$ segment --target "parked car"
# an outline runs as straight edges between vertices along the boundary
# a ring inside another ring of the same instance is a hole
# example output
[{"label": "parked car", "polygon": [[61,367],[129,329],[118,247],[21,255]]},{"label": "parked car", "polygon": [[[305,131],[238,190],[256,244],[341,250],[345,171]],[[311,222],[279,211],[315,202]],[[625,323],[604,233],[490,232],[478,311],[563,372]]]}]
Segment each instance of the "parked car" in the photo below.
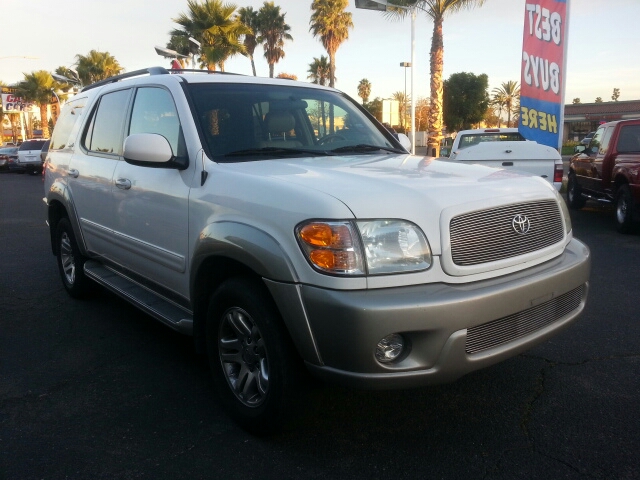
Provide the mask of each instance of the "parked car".
[{"label": "parked car", "polygon": [[0,170],[7,171],[14,171],[18,169],[17,165],[18,151],[18,147],[4,147],[0,149]]},{"label": "parked car", "polygon": [[588,248],[574,237],[567,205],[552,185],[537,177],[482,166],[443,162],[407,153],[405,134],[396,137],[350,97],[334,89],[304,82],[209,72],[187,73],[157,67],[119,75],[86,87],[64,106],[53,133],[45,169],[44,186],[51,243],[64,289],[73,297],[85,296],[95,281],[173,329],[193,337],[197,351],[206,353],[220,400],[232,417],[249,431],[261,433],[280,427],[303,388],[297,380],[303,367],[318,377],[350,386],[382,389],[405,388],[451,381],[467,373],[517,355],[546,340],[574,322],[586,306],[591,259]]},{"label": "parked car", "polygon": [[40,154],[46,141],[45,139],[31,139],[23,142],[20,146],[18,152],[18,166],[28,173],[34,175],[42,173],[42,163]]},{"label": "parked car", "polygon": [[595,131],[593,132],[589,132],[580,142],[580,144],[585,146],[589,144],[592,138],[596,132]]},{"label": "parked car", "polygon": [[615,218],[618,231],[622,233],[631,233],[637,229],[640,218],[640,119],[632,119],[611,122],[601,125],[598,129],[587,147],[580,145],[576,147],[577,152],[571,159],[568,176],[567,195],[567,202],[571,209],[581,209],[589,199],[615,206]]},{"label": "parked car", "polygon": [[488,128],[486,129],[479,129],[463,130],[458,132],[449,147],[446,141],[444,151],[441,147],[440,157],[454,157],[463,149],[486,142],[517,141],[527,141],[519,132],[517,128]]},{"label": "parked car", "polygon": [[449,154],[445,157],[441,148],[441,156],[437,160],[455,162],[463,162],[488,166],[518,172],[526,172],[544,178],[559,191],[562,187],[563,175],[563,166],[562,157],[556,149],[538,143],[534,141],[527,141],[519,132],[517,128],[491,128],[459,131],[448,150],[446,146],[444,152]]}]

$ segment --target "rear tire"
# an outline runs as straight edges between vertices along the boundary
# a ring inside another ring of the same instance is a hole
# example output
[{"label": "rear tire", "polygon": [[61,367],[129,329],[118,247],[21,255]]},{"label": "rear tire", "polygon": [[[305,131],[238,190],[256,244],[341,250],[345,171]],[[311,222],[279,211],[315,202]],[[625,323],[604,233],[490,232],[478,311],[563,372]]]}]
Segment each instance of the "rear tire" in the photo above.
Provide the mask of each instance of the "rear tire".
[{"label": "rear tire", "polygon": [[258,435],[273,433],[281,429],[291,409],[295,405],[301,361],[297,355],[275,305],[263,284],[248,278],[231,278],[223,283],[212,295],[207,314],[206,335],[208,359],[220,401],[231,417],[243,428],[249,432]]},{"label": "rear tire", "polygon": [[572,209],[578,210],[584,207],[586,199],[582,197],[581,193],[581,189],[579,185],[576,180],[575,173],[570,173],[568,177],[567,190],[567,205]]},{"label": "rear tire", "polygon": [[87,295],[90,290],[90,284],[91,280],[85,275],[83,267],[86,259],[80,252],[71,224],[67,218],[61,218],[56,227],[55,237],[57,253],[57,262],[59,271],[63,285],[67,292],[74,298],[81,298]]},{"label": "rear tire", "polygon": [[615,212],[617,228],[617,231],[624,234],[632,233],[635,229],[636,226],[634,222],[634,203],[630,188],[627,184],[623,184],[618,189],[616,195]]}]

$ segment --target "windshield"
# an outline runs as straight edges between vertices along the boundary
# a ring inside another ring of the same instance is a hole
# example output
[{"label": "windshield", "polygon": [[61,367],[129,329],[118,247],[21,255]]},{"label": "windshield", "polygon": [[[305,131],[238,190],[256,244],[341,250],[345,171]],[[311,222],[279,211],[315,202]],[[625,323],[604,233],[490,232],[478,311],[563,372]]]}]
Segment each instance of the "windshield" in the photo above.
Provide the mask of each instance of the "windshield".
[{"label": "windshield", "polygon": [[206,83],[189,85],[195,105],[194,117],[200,126],[209,157],[217,161],[241,161],[288,156],[314,156],[344,154],[366,154],[388,151],[396,153],[406,153],[390,135],[373,123],[347,98],[335,92],[314,88],[275,85]]},{"label": "windshield", "polygon": [[482,132],[484,133],[472,134],[466,134],[461,137],[459,143],[459,149],[463,149],[484,142],[511,141],[525,141],[526,139],[518,132]]}]

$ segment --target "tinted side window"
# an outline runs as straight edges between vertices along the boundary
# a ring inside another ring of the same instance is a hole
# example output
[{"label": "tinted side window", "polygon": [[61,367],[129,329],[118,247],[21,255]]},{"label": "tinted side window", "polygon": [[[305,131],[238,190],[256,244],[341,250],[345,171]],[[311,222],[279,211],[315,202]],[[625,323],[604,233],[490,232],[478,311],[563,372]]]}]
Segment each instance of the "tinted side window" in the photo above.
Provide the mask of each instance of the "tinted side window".
[{"label": "tinted side window", "polygon": [[161,88],[147,87],[137,89],[130,123],[129,134],[146,133],[155,133],[164,136],[168,141],[171,146],[174,155],[181,156],[183,155],[181,127],[173,99],[171,95],[168,91]]},{"label": "tinted side window", "polygon": [[640,125],[629,125],[621,128],[620,135],[618,140],[617,149],[618,153],[640,153]]},{"label": "tinted side window", "polygon": [[71,101],[63,107],[61,114],[56,123],[50,143],[49,150],[59,150],[64,149],[67,144],[73,141],[71,134],[82,115],[82,113],[85,103],[85,98]]},{"label": "tinted side window", "polygon": [[592,153],[594,153],[598,151],[604,134],[605,128],[603,127],[598,129],[592,138],[589,145],[589,148]]},{"label": "tinted side window", "polygon": [[600,143],[598,153],[602,155],[606,155],[610,141],[614,128],[615,127],[608,127]]},{"label": "tinted side window", "polygon": [[125,115],[127,109],[130,93],[130,89],[125,90],[121,90],[106,94],[102,96],[97,107],[84,139],[84,146],[89,150],[97,152],[117,154],[121,154],[122,146],[122,133]]}]

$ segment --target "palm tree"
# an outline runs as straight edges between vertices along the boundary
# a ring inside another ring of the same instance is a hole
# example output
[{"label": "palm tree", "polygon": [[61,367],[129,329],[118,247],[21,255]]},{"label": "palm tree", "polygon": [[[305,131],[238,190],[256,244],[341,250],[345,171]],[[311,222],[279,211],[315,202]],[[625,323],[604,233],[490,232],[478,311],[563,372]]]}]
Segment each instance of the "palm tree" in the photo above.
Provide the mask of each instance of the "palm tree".
[{"label": "palm tree", "polygon": [[[417,9],[423,11],[434,23],[430,52],[430,101],[429,126],[430,134],[428,138],[428,144],[429,152],[439,153],[439,145],[442,138],[443,122],[443,64],[444,58],[443,23],[445,16],[450,13],[454,13],[464,9],[482,5],[485,0],[392,0],[396,5],[413,6]],[[391,6],[388,11],[395,16],[404,16],[410,13],[405,9],[395,9]]]},{"label": "palm tree", "polygon": [[342,43],[348,39],[349,33],[349,29],[353,28],[352,16],[350,12],[344,12],[348,4],[348,0],[313,0],[311,5],[312,13],[310,21],[310,30],[315,37],[319,37],[322,44],[329,56],[330,68],[330,76],[329,87],[335,87],[335,56],[338,49]]},{"label": "palm tree", "polygon": [[40,111],[40,120],[44,139],[50,137],[48,127],[47,108],[51,101],[52,95],[52,90],[54,86],[54,80],[50,73],[44,70],[40,70],[28,74],[24,73],[24,79],[18,83],[16,88],[18,96],[22,97],[27,101],[36,103],[39,107]]},{"label": "palm tree", "polygon": [[246,55],[245,45],[239,40],[242,36],[251,33],[251,29],[240,22],[236,15],[236,4],[223,4],[221,0],[205,0],[202,4],[194,0],[187,0],[188,11],[172,20],[181,27],[170,32],[173,44],[184,45],[184,40],[179,40],[179,37],[193,37],[201,43],[200,52],[200,61],[210,70],[215,70],[217,66],[223,72],[225,62],[232,56],[238,54]]},{"label": "palm tree", "polygon": [[329,79],[330,72],[330,68],[328,59],[326,56],[322,55],[318,60],[315,56],[313,62],[309,64],[308,74],[307,78],[311,80],[313,84],[314,83],[321,85],[326,86]]},{"label": "palm tree", "polygon": [[511,116],[515,109],[515,105],[519,105],[520,88],[518,82],[514,81],[508,81],[502,83],[500,87],[493,89],[494,98],[497,96],[501,98],[508,117],[507,122],[507,127],[511,127]]},{"label": "palm tree", "polygon": [[399,114],[402,128],[405,129],[406,117],[406,111],[407,97],[405,93],[401,91],[398,91],[392,94],[393,100],[399,101]]},{"label": "palm tree", "polygon": [[272,79],[274,75],[274,65],[285,56],[284,49],[284,40],[294,40],[289,32],[291,28],[285,21],[285,14],[280,12],[280,7],[274,5],[273,1],[269,2],[265,1],[258,13],[258,33],[257,42],[263,45],[264,51],[264,55],[269,65],[269,75]]},{"label": "palm tree", "polygon": [[250,59],[253,73],[254,76],[257,76],[254,59],[253,55],[258,44],[256,34],[259,27],[259,22],[258,12],[254,11],[252,7],[243,7],[238,10],[238,18],[240,22],[251,30],[251,33],[245,33],[243,42],[246,52]]},{"label": "palm tree", "polygon": [[119,74],[123,69],[115,58],[107,52],[100,52],[92,49],[86,56],[82,55],[76,55],[77,63],[77,71],[79,78],[83,85],[88,85],[107,78]]},{"label": "palm tree", "polygon": [[506,100],[505,96],[501,93],[495,92],[495,88],[493,95],[491,99],[491,106],[493,106],[497,112],[497,123],[498,123],[497,127],[500,128],[501,126],[501,114],[506,104]]},{"label": "palm tree", "polygon": [[358,94],[362,99],[363,104],[367,103],[369,96],[370,98],[371,90],[371,83],[367,80],[369,79],[364,78],[359,82],[358,87]]}]

